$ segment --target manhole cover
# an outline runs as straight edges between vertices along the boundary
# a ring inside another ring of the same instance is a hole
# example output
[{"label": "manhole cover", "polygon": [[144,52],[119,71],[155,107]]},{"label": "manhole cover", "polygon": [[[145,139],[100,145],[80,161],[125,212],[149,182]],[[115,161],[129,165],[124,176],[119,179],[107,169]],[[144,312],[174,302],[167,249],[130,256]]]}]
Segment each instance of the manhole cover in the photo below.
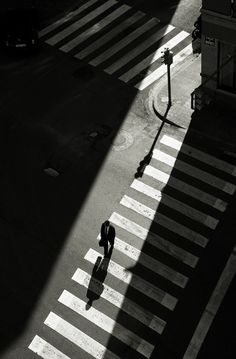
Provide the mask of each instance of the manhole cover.
[{"label": "manhole cover", "polygon": [[121,130],[116,137],[113,143],[112,148],[112,149],[116,151],[120,151],[124,150],[128,148],[132,145],[134,141],[132,135],[126,131],[125,130]]}]

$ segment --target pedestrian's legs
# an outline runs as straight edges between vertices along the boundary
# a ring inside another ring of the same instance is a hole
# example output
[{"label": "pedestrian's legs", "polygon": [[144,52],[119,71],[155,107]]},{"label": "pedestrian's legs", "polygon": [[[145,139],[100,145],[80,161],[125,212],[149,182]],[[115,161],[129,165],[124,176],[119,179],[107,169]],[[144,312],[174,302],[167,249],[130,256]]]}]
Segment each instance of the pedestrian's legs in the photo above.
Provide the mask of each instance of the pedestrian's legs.
[{"label": "pedestrian's legs", "polygon": [[108,254],[108,242],[106,238],[104,241],[104,256],[106,257]]}]

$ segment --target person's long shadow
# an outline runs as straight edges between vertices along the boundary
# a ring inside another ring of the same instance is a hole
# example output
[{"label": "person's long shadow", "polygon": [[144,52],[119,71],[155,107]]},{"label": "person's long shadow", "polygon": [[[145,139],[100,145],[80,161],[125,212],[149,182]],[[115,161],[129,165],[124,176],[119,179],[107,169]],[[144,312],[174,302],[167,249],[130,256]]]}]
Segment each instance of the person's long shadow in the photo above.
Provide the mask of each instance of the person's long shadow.
[{"label": "person's long shadow", "polygon": [[104,284],[103,284],[107,274],[108,265],[112,255],[113,247],[110,247],[109,251],[107,256],[102,258],[101,256],[98,256],[92,272],[92,274],[86,295],[88,299],[88,301],[86,305],[86,310],[88,310],[92,305],[93,301],[99,299],[102,293],[104,288]]}]

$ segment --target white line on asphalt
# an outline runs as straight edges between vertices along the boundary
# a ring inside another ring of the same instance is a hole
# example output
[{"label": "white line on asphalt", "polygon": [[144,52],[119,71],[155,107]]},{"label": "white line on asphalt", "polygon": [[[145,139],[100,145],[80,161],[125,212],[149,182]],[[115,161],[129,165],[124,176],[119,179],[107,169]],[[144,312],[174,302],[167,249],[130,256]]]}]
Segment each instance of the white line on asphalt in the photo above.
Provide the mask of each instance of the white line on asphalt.
[{"label": "white line on asphalt", "polygon": [[33,339],[31,343],[28,348],[36,354],[44,359],[71,359],[66,355],[64,354],[53,346],[37,335],[33,338]]},{"label": "white line on asphalt", "polygon": [[105,354],[112,359],[118,359],[118,356],[109,350],[104,346],[80,330],[56,314],[52,312],[50,312],[44,323],[49,327],[54,330],[89,354],[93,357],[97,359],[103,359]]},{"label": "white line on asphalt", "polygon": [[[63,51],[68,52],[80,44],[84,41],[88,39],[88,38],[102,30],[102,29],[120,16],[126,12],[130,9],[130,6],[124,5],[118,8],[108,15],[101,20],[94,24],[79,35],[74,38],[59,48]],[[98,42],[100,43],[99,39]]]},{"label": "white line on asphalt", "polygon": [[63,30],[62,30],[53,36],[46,40],[46,44],[47,43],[51,45],[55,45],[56,44],[65,38],[85,25],[90,21],[97,17],[97,16],[101,14],[112,6],[118,2],[114,0],[110,0],[105,3],[94,10],[82,18],[76,21]]},{"label": "white line on asphalt", "polygon": [[94,324],[118,339],[130,347],[143,355],[147,358],[149,358],[154,348],[154,346],[148,342],[142,339],[137,335],[115,321],[103,313],[97,310],[91,306],[88,311],[86,308],[86,303],[66,290],[65,289],[59,298],[58,301],[66,306],[78,314],[82,316]]},{"label": "white line on asphalt", "polygon": [[[138,249],[116,237],[115,238],[114,248],[127,256],[136,262],[149,269],[153,271],[157,270],[156,269],[156,264],[155,260],[144,253],[143,253]],[[177,303],[177,298],[176,298],[169,294],[159,288],[155,287],[156,293],[157,291],[156,298],[160,297],[159,298],[159,303],[160,303],[167,308],[171,310],[173,310],[175,307]],[[100,239],[100,236],[97,237]],[[151,284],[150,282],[150,286],[152,286]]]},{"label": "white line on asphalt", "polygon": [[229,258],[225,267],[222,273],[207,305],[201,318],[190,342],[186,352],[183,359],[194,359],[196,358],[205,339],[212,323],[222,302],[227,291],[236,272],[236,255],[235,257],[236,245],[233,251]]},{"label": "white line on asphalt", "polygon": [[101,47],[101,46],[105,44],[126,29],[137,22],[139,20],[145,16],[144,12],[139,11],[134,14],[117,25],[107,32],[101,37],[100,37],[98,41],[95,41],[82,50],[78,52],[75,56],[76,58],[81,59],[82,59]]},{"label": "white line on asphalt", "polygon": [[157,60],[160,59],[163,54],[162,53],[167,46],[170,49],[174,47],[182,41],[190,34],[184,31],[182,31],[179,33],[156,50],[149,55],[144,59],[134,66],[129,70],[120,76],[119,79],[125,82],[127,82],[133,78],[141,72],[142,70],[147,69],[153,63]]},{"label": "white line on asphalt", "polygon": [[[108,267],[106,271],[118,279],[129,285],[145,295],[159,303],[162,301],[164,293],[158,288],[139,276],[130,272],[129,270],[123,267],[110,259]],[[96,251],[90,248],[86,254],[84,258],[91,263],[95,264],[97,259],[100,254]]]},{"label": "white line on asphalt", "polygon": [[[166,239],[164,239],[158,235],[149,232],[148,238],[146,239],[148,242],[150,244],[166,253],[180,261],[192,267],[193,268],[197,265],[198,259],[199,258],[176,245]],[[125,250],[131,250],[132,246],[130,249],[128,245],[127,249],[125,246]],[[135,260],[138,260],[138,256],[137,254],[137,259]]]},{"label": "white line on asphalt", "polygon": [[159,20],[155,18],[152,18],[141,26],[140,26],[125,37],[112,46],[89,62],[91,65],[96,66],[100,64],[111,57],[111,56],[115,54],[127,45],[134,41],[137,37],[141,35],[155,26],[159,23]]},{"label": "white line on asphalt", "polygon": [[90,6],[99,1],[97,0],[91,0],[82,5],[77,9],[76,10],[71,12],[64,17],[51,24],[40,31],[39,32],[39,37],[42,37],[46,35],[59,27],[70,20],[74,17],[79,14]]},{"label": "white line on asphalt", "polygon": [[157,169],[152,166],[148,165],[144,170],[144,174],[145,174],[157,180],[158,181],[176,189],[179,191],[184,193],[208,205],[213,207],[218,210],[222,212],[224,212],[227,206],[226,202],[191,185],[184,182],[175,177],[169,175]]},{"label": "white line on asphalt", "polygon": [[125,55],[120,58],[105,69],[105,72],[112,74],[130,61],[136,57],[141,53],[157,42],[159,40],[175,28],[171,25],[167,25],[148,37],[148,38],[143,41],[138,45],[132,49],[125,53]]},{"label": "white line on asphalt", "polygon": [[103,283],[103,284],[98,280],[92,277],[87,273],[82,270],[83,269],[78,268],[74,274],[72,278],[74,281],[95,293],[99,294],[103,298],[118,308],[121,309],[129,315],[142,323],[158,333],[161,334],[164,329],[166,322],[160,318],[154,315],[146,309],[141,307],[133,301],[127,298],[123,295],[112,288]]},{"label": "white line on asphalt", "polygon": [[[206,246],[208,242],[208,239],[195,231],[189,228],[158,212],[156,213],[152,210],[150,210],[147,206],[141,205],[141,206],[133,200],[131,204],[129,201],[129,208],[142,215],[152,220],[156,223],[172,232],[176,233],[194,243],[202,247]],[[122,224],[123,228],[129,231],[137,236],[142,236],[144,241],[148,235],[148,230],[129,220],[121,216],[116,213],[113,217],[117,221]]]},{"label": "white line on asphalt", "polygon": [[236,186],[231,183],[227,182],[216,176],[189,164],[172,156],[166,154],[159,150],[154,149],[153,154],[153,158],[164,163],[181,171],[188,175],[200,180],[201,181],[210,185],[227,193],[232,194],[234,193]]},{"label": "white line on asphalt", "polygon": [[[167,65],[163,64],[154,71],[149,75],[145,77],[142,81],[136,84],[135,87],[140,90],[144,90],[147,86],[151,85],[153,82],[157,80],[166,73],[166,66]],[[188,56],[192,54],[192,46],[190,43],[189,45],[184,48],[184,49],[177,53],[174,57],[173,67],[175,66],[181,62]]]},{"label": "white line on asphalt", "polygon": [[216,229],[215,228],[218,223],[218,220],[180,201],[164,193],[159,191],[148,185],[147,185],[140,181],[134,180],[132,184],[131,183],[131,187],[138,191],[154,199],[160,203],[165,205],[171,208],[198,222],[199,222],[212,229]]},{"label": "white line on asphalt", "polygon": [[[150,258],[150,266],[152,263],[152,270],[170,281],[183,288],[186,286],[188,279],[186,276],[178,272],[161,262],[153,258],[152,261],[150,256]],[[132,221],[131,221],[120,215],[115,212],[114,211],[109,220],[113,223],[142,239],[145,240],[148,235],[148,231],[144,228]]]},{"label": "white line on asphalt", "polygon": [[221,160],[218,158],[214,156],[208,154],[196,148],[181,142],[167,135],[164,135],[159,142],[165,145],[173,148],[179,150],[181,149],[181,152],[191,157],[200,161],[216,168],[233,176],[236,176],[236,167],[232,165],[225,161]]}]

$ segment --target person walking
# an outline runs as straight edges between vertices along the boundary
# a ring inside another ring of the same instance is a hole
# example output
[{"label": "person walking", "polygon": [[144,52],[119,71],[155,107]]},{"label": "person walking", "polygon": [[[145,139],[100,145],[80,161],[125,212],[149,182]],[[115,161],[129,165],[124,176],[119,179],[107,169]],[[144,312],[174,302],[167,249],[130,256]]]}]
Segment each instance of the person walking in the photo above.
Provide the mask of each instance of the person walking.
[{"label": "person walking", "polygon": [[102,222],[101,231],[101,241],[100,239],[99,245],[103,246],[104,248],[104,257],[107,257],[108,255],[108,241],[110,244],[109,254],[111,255],[112,250],[113,250],[115,235],[115,229],[111,224],[109,220],[106,220],[103,224]]}]

